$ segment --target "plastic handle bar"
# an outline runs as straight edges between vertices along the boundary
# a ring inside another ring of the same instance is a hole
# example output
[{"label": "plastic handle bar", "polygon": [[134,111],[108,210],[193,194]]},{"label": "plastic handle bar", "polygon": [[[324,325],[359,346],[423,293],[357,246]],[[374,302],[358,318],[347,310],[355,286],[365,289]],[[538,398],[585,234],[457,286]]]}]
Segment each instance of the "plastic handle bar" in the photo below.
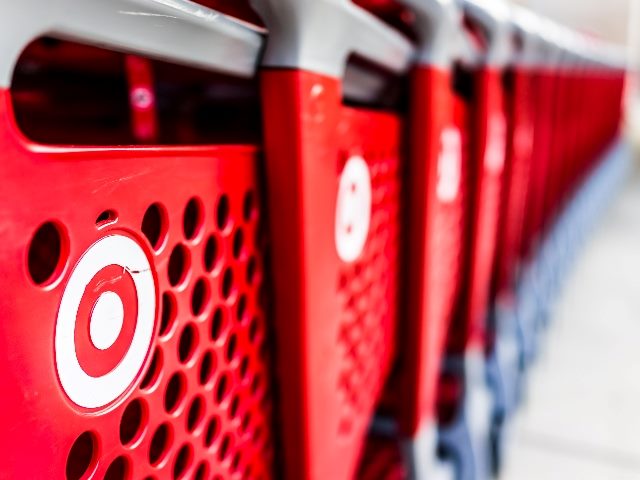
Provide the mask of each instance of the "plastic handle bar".
[{"label": "plastic handle bar", "polygon": [[502,67],[508,63],[512,54],[510,38],[509,13],[509,8],[504,0],[461,0],[465,12],[472,21],[476,22],[487,32],[489,44],[485,54],[484,63],[489,66]]},{"label": "plastic handle bar", "polygon": [[542,45],[542,39],[540,35],[540,19],[531,11],[515,5],[512,9],[512,14],[511,25],[513,34],[519,35],[522,41],[522,47],[520,53],[513,57],[513,63],[522,67],[536,67],[544,64],[545,59],[543,54]]},{"label": "plastic handle bar", "polygon": [[416,28],[420,41],[416,58],[417,64],[446,68],[450,67],[454,60],[465,59],[465,48],[461,30],[462,26],[462,12],[455,0],[400,0],[403,4],[412,10],[416,19]]},{"label": "plastic handle bar", "polygon": [[401,73],[408,68],[413,52],[412,44],[400,34],[387,26],[370,14],[347,0],[252,0],[252,4],[262,17],[269,29],[269,38],[263,62],[265,66],[299,68],[334,77],[343,77],[347,58],[353,52],[393,72]]},{"label": "plastic handle bar", "polygon": [[9,86],[15,64],[23,48],[37,36],[48,35],[82,41],[123,51],[239,76],[250,76],[254,73],[263,41],[262,34],[220,13],[186,0],[18,0],[3,3],[3,11],[0,20],[0,86]]},{"label": "plastic handle bar", "polygon": [[543,45],[545,64],[550,67],[560,70],[565,67],[566,58],[566,49],[564,43],[566,37],[563,37],[560,26],[554,22],[548,19],[541,19],[541,37],[543,41]]}]

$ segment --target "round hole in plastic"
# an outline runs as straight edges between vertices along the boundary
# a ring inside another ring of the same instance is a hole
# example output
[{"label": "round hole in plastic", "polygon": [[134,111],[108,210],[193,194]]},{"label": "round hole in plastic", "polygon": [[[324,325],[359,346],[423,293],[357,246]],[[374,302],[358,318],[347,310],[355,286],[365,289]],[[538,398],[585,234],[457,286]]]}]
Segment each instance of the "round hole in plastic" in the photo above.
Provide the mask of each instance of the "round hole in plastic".
[{"label": "round hole in plastic", "polygon": [[97,436],[93,433],[88,431],[82,433],[74,442],[68,454],[65,471],[67,480],[78,480],[82,478],[86,478],[96,466],[97,462]]},{"label": "round hole in plastic", "polygon": [[163,423],[157,428],[152,437],[149,449],[149,461],[152,466],[159,465],[166,457],[170,449],[172,441],[172,431],[170,425],[167,423]]},{"label": "round hole in plastic", "polygon": [[202,229],[204,217],[204,208],[201,200],[195,197],[189,200],[185,208],[183,216],[183,231],[184,235],[187,240],[192,240],[197,237],[198,234]]},{"label": "round hole in plastic", "polygon": [[162,246],[166,238],[168,229],[167,219],[168,217],[165,209],[160,203],[154,203],[149,206],[144,214],[142,221],[141,228],[142,231],[154,250],[159,250]]},{"label": "round hole in plastic", "polygon": [[141,399],[133,399],[126,407],[121,417],[119,434],[122,445],[130,445],[140,438],[146,426],[147,420],[147,407]]},{"label": "round hole in plastic", "polygon": [[218,263],[220,254],[218,240],[214,235],[210,235],[207,239],[205,243],[204,254],[204,262],[205,270],[209,272],[213,271]]},{"label": "round hole in plastic", "polygon": [[165,391],[164,402],[165,410],[169,413],[173,413],[180,405],[184,399],[186,391],[186,381],[184,376],[180,371],[173,374],[168,383]]},{"label": "round hole in plastic", "polygon": [[190,444],[184,444],[177,453],[173,469],[173,479],[179,479],[184,478],[185,474],[189,468],[193,460],[193,450]]},{"label": "round hole in plastic", "polygon": [[150,389],[156,385],[160,377],[162,371],[163,365],[163,353],[160,347],[156,347],[153,354],[151,361],[145,374],[141,382],[140,387],[141,389],[146,390]]},{"label": "round hole in plastic", "polygon": [[209,283],[205,278],[200,278],[196,282],[192,292],[191,303],[191,307],[193,315],[197,316],[201,315],[205,311],[210,300],[211,295]]},{"label": "round hole in plastic", "polygon": [[131,468],[130,461],[127,457],[123,456],[119,456],[111,462],[104,476],[104,480],[128,480],[131,475]]},{"label": "round hole in plastic", "polygon": [[184,245],[180,244],[175,246],[170,255],[168,265],[168,273],[169,283],[174,287],[178,286],[184,283],[188,275],[190,264],[190,253]]},{"label": "round hole in plastic", "polygon": [[27,261],[28,271],[32,281],[39,286],[46,286],[54,283],[60,276],[65,266],[68,254],[68,241],[63,227],[57,223],[53,222],[46,222],[39,226],[33,235],[29,244]]},{"label": "round hole in plastic", "polygon": [[216,221],[217,225],[220,230],[224,230],[229,222],[230,207],[229,202],[227,195],[223,194],[218,201],[216,212]]},{"label": "round hole in plastic", "polygon": [[187,363],[193,356],[196,350],[198,343],[198,333],[197,329],[193,323],[188,323],[183,329],[180,335],[178,346],[178,357],[181,363]]}]

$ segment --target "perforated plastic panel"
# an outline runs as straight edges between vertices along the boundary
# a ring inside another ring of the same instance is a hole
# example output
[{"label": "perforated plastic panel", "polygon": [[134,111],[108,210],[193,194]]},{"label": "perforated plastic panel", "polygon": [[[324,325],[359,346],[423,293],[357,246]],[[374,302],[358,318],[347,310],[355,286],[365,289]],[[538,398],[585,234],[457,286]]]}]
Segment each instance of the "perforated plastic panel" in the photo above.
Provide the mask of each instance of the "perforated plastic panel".
[{"label": "perforated plastic panel", "polygon": [[475,81],[473,105],[472,142],[473,147],[470,171],[470,194],[468,204],[470,218],[467,250],[468,268],[466,277],[465,306],[462,321],[450,337],[450,353],[460,354],[469,348],[484,348],[486,323],[490,298],[490,290],[496,251],[506,152],[507,130],[500,71],[488,68],[475,71]]},{"label": "perforated plastic panel", "polygon": [[393,306],[395,302],[397,274],[395,260],[398,250],[398,209],[399,205],[398,176],[398,158],[392,148],[386,151],[366,150],[362,156],[368,159],[371,171],[373,203],[369,238],[361,258],[352,265],[346,265],[340,270],[338,296],[342,305],[342,310],[337,341],[341,357],[341,364],[337,388],[342,400],[341,417],[339,429],[342,434],[350,434],[355,422],[368,415],[381,388],[381,383],[384,379],[381,374],[387,370],[391,346],[389,342],[393,326]]},{"label": "perforated plastic panel", "polygon": [[515,283],[520,243],[521,245],[526,213],[525,209],[527,196],[530,186],[532,149],[534,133],[533,128],[533,117],[531,113],[531,71],[526,69],[514,69],[510,74],[510,84],[506,100],[507,106],[509,131],[505,181],[502,198],[499,240],[498,246],[499,252],[496,259],[495,293],[512,293]]},{"label": "perforated plastic panel", "polygon": [[537,102],[533,111],[534,131],[534,137],[531,164],[531,183],[526,202],[526,214],[522,248],[523,256],[528,257],[534,252],[539,243],[541,230],[544,223],[544,201],[546,190],[545,181],[550,167],[549,163],[550,157],[552,129],[551,117],[553,97],[554,79],[552,71],[540,69],[533,77],[533,95]]},{"label": "perforated plastic panel", "polygon": [[8,91],[0,93],[0,140],[4,159],[0,166],[0,224],[5,225],[0,257],[3,267],[0,302],[0,376],[3,380],[2,412],[12,412],[2,420],[0,478],[180,478],[209,479],[271,478],[272,460],[271,397],[263,266],[262,213],[256,175],[257,148],[246,146],[181,148],[75,148],[38,146],[23,139],[14,126]]}]

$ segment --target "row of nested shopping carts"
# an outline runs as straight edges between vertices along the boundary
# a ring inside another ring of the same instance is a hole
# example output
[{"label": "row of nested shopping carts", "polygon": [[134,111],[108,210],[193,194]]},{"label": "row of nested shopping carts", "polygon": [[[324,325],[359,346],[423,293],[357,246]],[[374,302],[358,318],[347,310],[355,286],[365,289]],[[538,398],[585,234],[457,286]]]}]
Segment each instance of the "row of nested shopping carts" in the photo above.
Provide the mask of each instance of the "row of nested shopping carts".
[{"label": "row of nested shopping carts", "polygon": [[621,176],[621,164],[611,152],[618,133],[625,68],[619,50],[497,1],[407,0],[151,0],[24,0],[2,3],[0,38],[0,232],[0,318],[0,479],[318,479],[322,480],[485,479],[499,471],[511,419],[520,401],[551,302],[579,241]]}]

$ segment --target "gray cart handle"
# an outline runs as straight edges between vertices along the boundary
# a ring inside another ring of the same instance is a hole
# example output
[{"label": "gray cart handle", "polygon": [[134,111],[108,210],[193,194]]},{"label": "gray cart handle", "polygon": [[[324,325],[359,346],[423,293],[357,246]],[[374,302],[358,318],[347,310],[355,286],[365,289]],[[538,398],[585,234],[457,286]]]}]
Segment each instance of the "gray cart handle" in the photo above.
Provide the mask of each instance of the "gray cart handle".
[{"label": "gray cart handle", "polygon": [[460,0],[465,13],[473,22],[476,22],[484,29],[488,36],[488,47],[484,55],[483,62],[486,66],[502,68],[509,63],[512,54],[510,30],[510,16],[508,4],[503,0]]},{"label": "gray cart handle", "polygon": [[42,35],[51,35],[61,38],[81,41],[130,53],[142,55],[238,76],[252,76],[256,68],[263,40],[259,31],[220,13],[185,0],[17,0],[3,2],[0,33],[0,86],[8,87],[19,55],[29,42]]},{"label": "gray cart handle", "polygon": [[349,0],[250,0],[269,28],[269,37],[263,62],[265,66],[296,68],[334,77],[343,78],[347,59],[350,54],[357,54],[393,72],[400,73],[408,69],[413,51],[411,43],[401,35],[364,10],[356,6]]},{"label": "gray cart handle", "polygon": [[419,38],[419,43],[415,61],[419,65],[443,68],[450,68],[454,61],[458,60],[471,64],[476,63],[477,52],[473,52],[467,38],[462,30],[462,11],[456,0],[400,0],[403,4],[412,10],[416,19],[416,27]]}]

